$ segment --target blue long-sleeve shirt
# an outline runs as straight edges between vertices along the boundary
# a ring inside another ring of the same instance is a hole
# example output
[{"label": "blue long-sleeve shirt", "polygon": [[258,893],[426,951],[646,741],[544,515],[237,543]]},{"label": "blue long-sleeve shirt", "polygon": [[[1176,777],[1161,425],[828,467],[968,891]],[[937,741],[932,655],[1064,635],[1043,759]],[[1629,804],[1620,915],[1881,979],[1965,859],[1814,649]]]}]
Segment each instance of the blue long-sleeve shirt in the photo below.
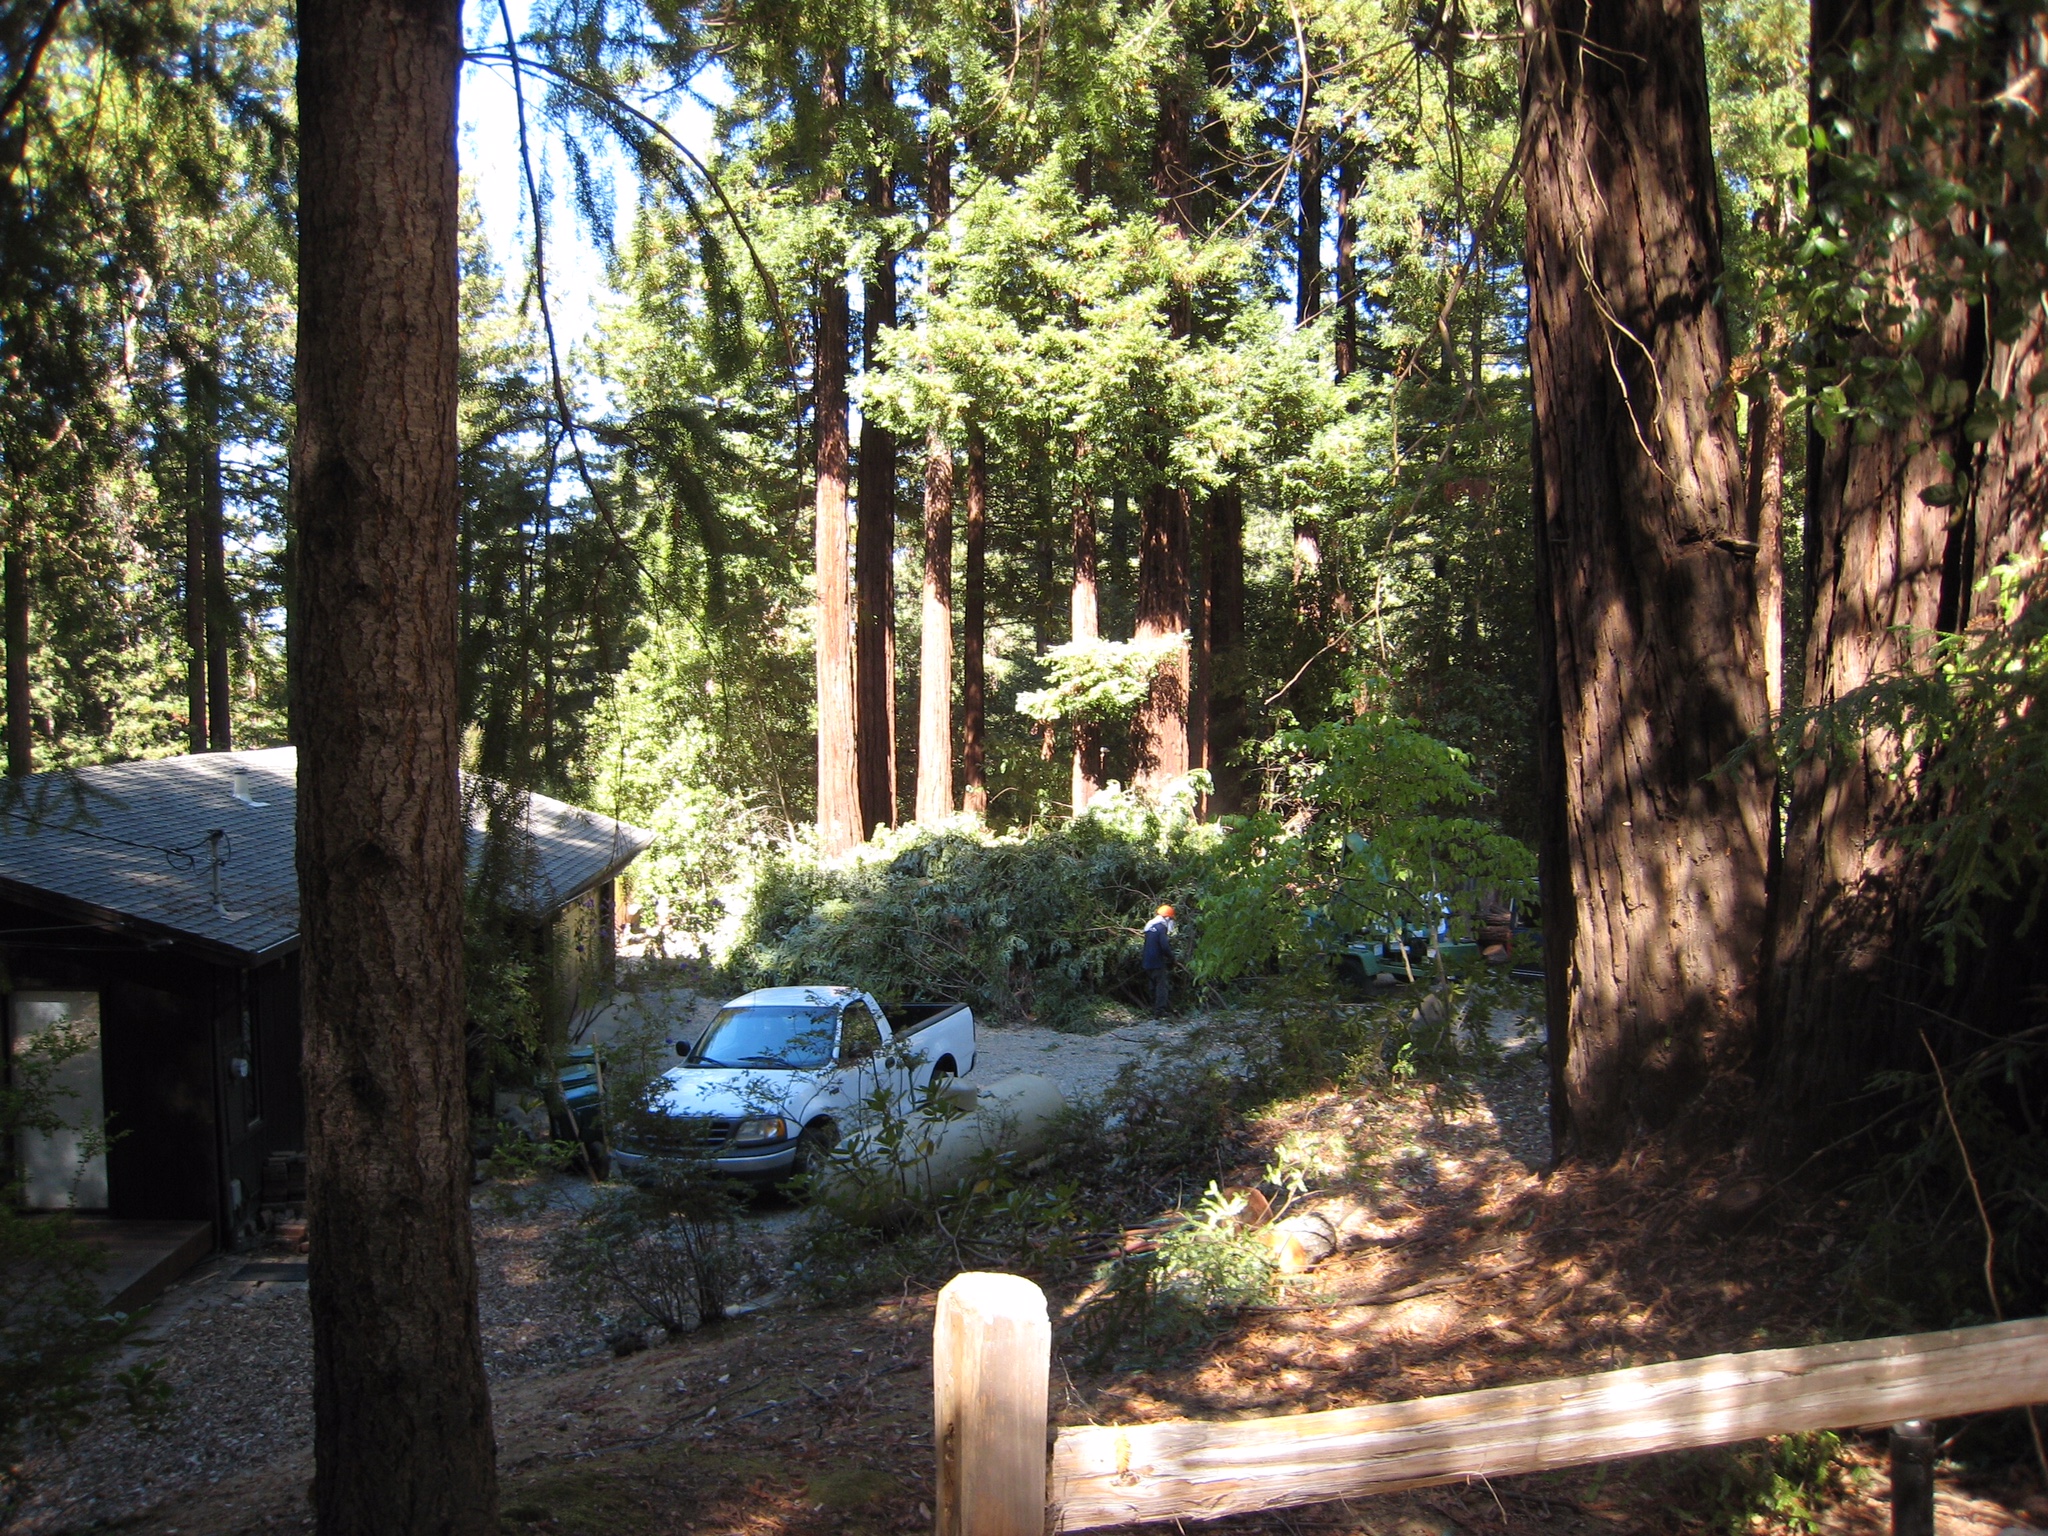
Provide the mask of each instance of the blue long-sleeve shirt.
[{"label": "blue long-sleeve shirt", "polygon": [[1141,964],[1147,971],[1171,968],[1173,962],[1171,943],[1173,924],[1171,920],[1162,916],[1156,916],[1146,925]]}]

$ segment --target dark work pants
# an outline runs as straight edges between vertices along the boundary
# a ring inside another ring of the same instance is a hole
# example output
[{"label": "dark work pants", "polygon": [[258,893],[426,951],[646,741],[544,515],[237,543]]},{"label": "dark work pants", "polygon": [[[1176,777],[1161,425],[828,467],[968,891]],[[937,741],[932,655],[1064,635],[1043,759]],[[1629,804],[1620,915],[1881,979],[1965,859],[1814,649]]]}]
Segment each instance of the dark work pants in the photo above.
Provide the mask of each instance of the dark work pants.
[{"label": "dark work pants", "polygon": [[1162,1014],[1167,1011],[1170,1003],[1170,988],[1171,972],[1169,968],[1161,967],[1150,971],[1153,987],[1153,1009],[1156,1014]]}]

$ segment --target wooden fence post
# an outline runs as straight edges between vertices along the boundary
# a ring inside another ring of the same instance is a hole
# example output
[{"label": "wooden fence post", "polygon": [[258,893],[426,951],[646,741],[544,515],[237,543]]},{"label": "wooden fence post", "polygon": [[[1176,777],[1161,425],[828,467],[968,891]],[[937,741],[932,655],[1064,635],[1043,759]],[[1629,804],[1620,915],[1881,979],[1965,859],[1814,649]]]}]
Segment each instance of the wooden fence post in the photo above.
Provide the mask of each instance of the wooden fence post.
[{"label": "wooden fence post", "polygon": [[945,1286],[938,1299],[934,1344],[935,1446],[938,1458],[936,1525],[938,1536],[1043,1536],[1046,1523],[1047,1441],[1050,1328],[1044,1294],[1032,1281],[1005,1273],[961,1273]]}]

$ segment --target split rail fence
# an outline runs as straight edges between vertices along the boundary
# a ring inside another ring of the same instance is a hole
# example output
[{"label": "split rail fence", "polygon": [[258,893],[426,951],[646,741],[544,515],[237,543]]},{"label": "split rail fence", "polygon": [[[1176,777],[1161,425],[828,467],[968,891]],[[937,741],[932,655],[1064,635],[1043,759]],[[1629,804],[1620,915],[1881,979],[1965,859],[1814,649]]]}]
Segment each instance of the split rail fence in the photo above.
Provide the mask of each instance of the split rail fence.
[{"label": "split rail fence", "polygon": [[1257,1419],[1069,1427],[1048,1439],[1049,1321],[1043,1292],[1022,1277],[971,1272],[954,1278],[939,1297],[934,1344],[935,1443],[938,1451],[938,1536],[1026,1536],[1249,1513],[1822,1429],[1878,1427],[2048,1403],[2048,1317],[1935,1333],[1708,1357],[1398,1403]]}]

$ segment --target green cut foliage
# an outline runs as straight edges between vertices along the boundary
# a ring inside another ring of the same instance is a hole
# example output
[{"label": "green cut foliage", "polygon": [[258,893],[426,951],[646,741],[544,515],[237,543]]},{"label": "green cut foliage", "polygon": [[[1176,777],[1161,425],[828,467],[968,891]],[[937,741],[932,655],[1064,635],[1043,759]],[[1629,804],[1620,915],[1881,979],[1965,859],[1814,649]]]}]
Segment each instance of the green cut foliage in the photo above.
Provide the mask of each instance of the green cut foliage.
[{"label": "green cut foliage", "polygon": [[1050,649],[1043,659],[1049,686],[1043,690],[1020,692],[1016,701],[1019,712],[1042,723],[1081,721],[1112,723],[1127,720],[1148,695],[1155,674],[1163,663],[1178,656],[1188,637],[1182,631],[1155,637],[1140,637],[1128,642],[1080,640]]},{"label": "green cut foliage", "polygon": [[1083,817],[998,835],[963,817],[937,828],[911,827],[841,862],[829,862],[798,846],[762,858],[724,961],[738,983],[761,985],[823,981],[864,987],[890,1006],[914,999],[961,1001],[994,1018],[1028,1018],[1057,1027],[1082,1023],[1107,994],[1140,997],[1142,928],[1162,900],[1186,905],[1202,878],[1213,833],[1182,818],[1166,817],[1116,796],[1105,796]]},{"label": "green cut foliage", "polygon": [[1216,982],[1247,974],[1277,959],[1284,963],[1318,955],[1331,936],[1434,932],[1448,919],[1454,937],[1463,936],[1484,905],[1534,893],[1534,858],[1525,845],[1480,819],[1452,814],[1483,792],[1463,754],[1393,716],[1375,716],[1282,733],[1262,750],[1275,781],[1267,808],[1235,822],[1202,893],[1203,924],[1193,963],[1197,975]]}]

